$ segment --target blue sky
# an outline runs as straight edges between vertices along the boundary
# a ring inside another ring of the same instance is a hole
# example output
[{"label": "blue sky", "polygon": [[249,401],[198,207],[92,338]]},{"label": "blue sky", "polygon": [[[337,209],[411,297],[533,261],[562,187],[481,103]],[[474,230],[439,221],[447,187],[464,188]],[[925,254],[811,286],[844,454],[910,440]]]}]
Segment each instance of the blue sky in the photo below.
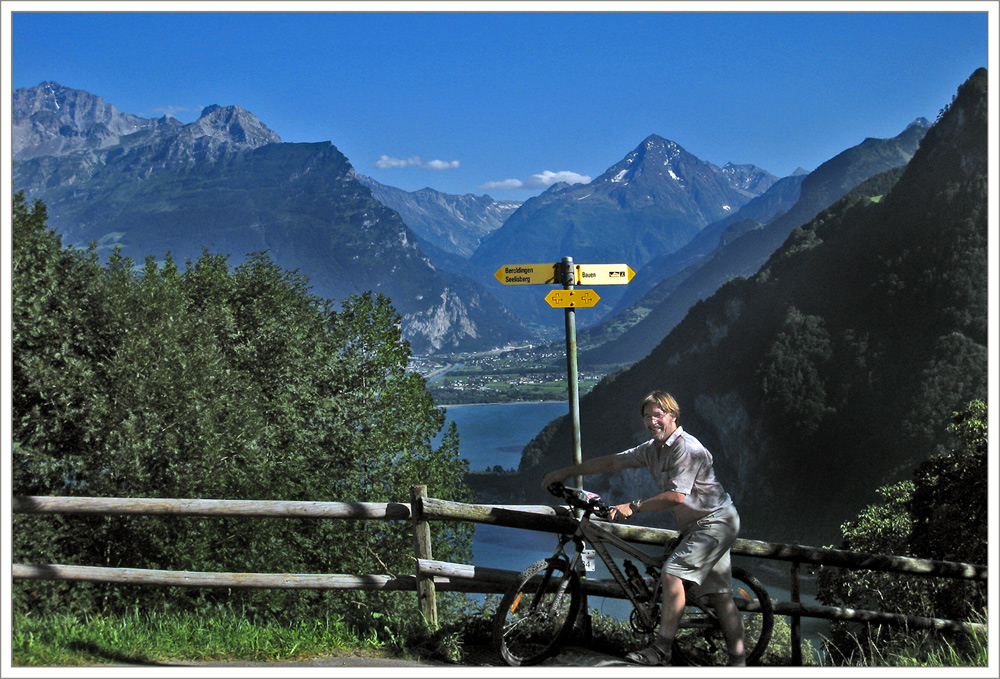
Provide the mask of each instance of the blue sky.
[{"label": "blue sky", "polygon": [[[460,3],[403,3],[19,2],[3,2],[4,21],[10,23],[8,91],[49,81],[98,95],[122,111],[150,118],[168,114],[190,123],[207,104],[239,105],[255,114],[286,142],[333,142],[360,173],[409,191],[428,186],[449,193],[487,193],[497,199],[526,200],[557,179],[580,181],[595,178],[654,133],[674,141],[698,157],[718,165],[752,163],[779,176],[814,167],[867,137],[893,137],[920,116],[933,120],[975,68],[987,66],[988,30],[996,26],[996,2],[905,3],[772,3],[761,14],[742,11],[750,3]],[[970,11],[902,12],[911,7]]]}]

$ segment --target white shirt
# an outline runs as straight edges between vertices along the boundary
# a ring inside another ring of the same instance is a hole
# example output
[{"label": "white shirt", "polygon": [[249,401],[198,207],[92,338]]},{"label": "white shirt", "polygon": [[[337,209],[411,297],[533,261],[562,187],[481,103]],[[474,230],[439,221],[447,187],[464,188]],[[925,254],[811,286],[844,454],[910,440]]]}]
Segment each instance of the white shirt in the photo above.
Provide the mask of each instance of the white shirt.
[{"label": "white shirt", "polygon": [[625,467],[647,468],[661,492],[672,491],[686,495],[683,503],[671,508],[680,526],[683,527],[720,508],[732,505],[732,499],[715,476],[712,455],[695,437],[683,431],[682,427],[678,426],[661,448],[654,439],[617,454]]}]

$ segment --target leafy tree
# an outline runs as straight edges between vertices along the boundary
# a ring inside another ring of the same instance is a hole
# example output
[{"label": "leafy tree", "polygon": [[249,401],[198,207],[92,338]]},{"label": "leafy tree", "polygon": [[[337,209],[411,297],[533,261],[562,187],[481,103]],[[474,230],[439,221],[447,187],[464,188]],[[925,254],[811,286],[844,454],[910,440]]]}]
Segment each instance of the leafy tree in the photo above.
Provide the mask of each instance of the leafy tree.
[{"label": "leafy tree", "polygon": [[[338,501],[408,502],[411,485],[427,484],[432,495],[470,500],[454,427],[436,449],[430,444],[445,422],[419,375],[406,371],[410,346],[400,338],[400,319],[385,296],[368,294],[335,302],[311,295],[306,277],[279,268],[262,252],[232,270],[226,257],[205,252],[181,271],[169,256],[159,262],[149,257],[141,267],[116,253],[102,266],[92,245],[86,252],[64,247],[47,225],[45,207],[40,202],[29,208],[20,194],[14,200],[14,422],[13,489],[15,494]],[[13,528],[14,557],[17,562],[241,572],[413,573],[410,523],[184,517],[18,517]],[[307,615],[325,610],[338,601],[363,619],[369,606],[416,612],[412,593],[399,596],[311,591],[171,590],[74,584],[19,582],[17,601],[22,608],[117,608],[168,601],[176,607],[239,606],[252,614]],[[471,528],[457,524],[434,532],[436,557],[460,561],[469,559]]]},{"label": "leafy tree", "polygon": [[[883,500],[864,509],[857,518],[844,524],[842,548],[855,551],[982,564],[987,563],[987,489],[986,403],[977,399],[954,416],[949,429],[959,444],[950,453],[928,459],[916,469],[913,479],[877,489]],[[818,599],[824,604],[854,608],[958,620],[972,619],[986,611],[986,586],[983,582],[915,577],[873,571],[824,568],[820,570]],[[839,652],[834,655],[855,662],[859,653],[863,658],[884,658],[912,646],[912,633],[897,628],[836,622],[832,625],[831,644]]]},{"label": "leafy tree", "polygon": [[[913,522],[909,540],[913,553],[925,558],[979,564],[988,564],[988,492],[987,407],[985,401],[977,400],[970,403],[968,409],[954,415],[949,430],[961,444],[949,454],[933,457],[920,465],[914,474],[914,487],[909,506]],[[987,602],[985,584],[961,580],[950,580],[939,583],[932,592],[933,608],[938,616],[955,619],[966,619],[984,610]]]}]

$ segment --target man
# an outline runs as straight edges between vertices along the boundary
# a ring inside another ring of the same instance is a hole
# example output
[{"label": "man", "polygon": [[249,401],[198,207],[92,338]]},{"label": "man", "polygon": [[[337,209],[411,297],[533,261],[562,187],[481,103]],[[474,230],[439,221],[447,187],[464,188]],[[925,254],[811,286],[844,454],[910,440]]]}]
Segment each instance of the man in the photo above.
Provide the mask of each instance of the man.
[{"label": "man", "polygon": [[742,618],[732,599],[730,548],[739,533],[740,519],[729,495],[715,476],[712,455],[701,443],[678,425],[679,405],[667,392],[655,391],[644,398],[640,407],[646,428],[652,439],[636,447],[619,453],[596,458],[550,472],[542,478],[542,488],[574,476],[608,473],[622,469],[644,467],[649,470],[660,491],[659,495],[613,506],[610,517],[612,521],[625,520],[637,513],[669,509],[675,516],[682,536],[681,541],[665,563],[662,572],[662,600],[659,630],[654,642],[647,648],[627,655],[628,660],[645,665],[669,665],[678,623],[685,606],[685,582],[693,583],[692,596],[705,596],[718,614],[726,639],[730,665],[745,665],[744,634]]}]

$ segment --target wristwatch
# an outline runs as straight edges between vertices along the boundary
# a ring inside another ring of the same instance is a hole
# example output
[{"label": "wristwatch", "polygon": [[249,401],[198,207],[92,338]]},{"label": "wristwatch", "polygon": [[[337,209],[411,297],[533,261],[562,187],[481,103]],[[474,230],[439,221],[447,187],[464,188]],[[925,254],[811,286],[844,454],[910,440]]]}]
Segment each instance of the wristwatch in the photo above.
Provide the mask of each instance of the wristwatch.
[{"label": "wristwatch", "polygon": [[637,499],[629,503],[630,510],[634,513],[640,513],[640,502],[642,501]]}]

